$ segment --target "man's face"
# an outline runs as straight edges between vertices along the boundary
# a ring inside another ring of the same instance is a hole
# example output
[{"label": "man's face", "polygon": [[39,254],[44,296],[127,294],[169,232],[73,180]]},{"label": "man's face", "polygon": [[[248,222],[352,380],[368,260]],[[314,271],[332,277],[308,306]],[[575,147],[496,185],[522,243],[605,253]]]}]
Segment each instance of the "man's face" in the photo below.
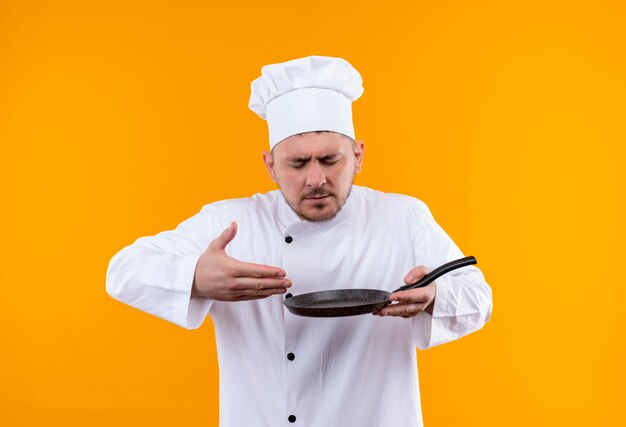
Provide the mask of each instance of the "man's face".
[{"label": "man's face", "polygon": [[294,135],[282,141],[274,147],[271,154],[265,151],[263,157],[272,180],[277,183],[287,202],[300,218],[311,221],[322,221],[332,219],[338,212],[346,201],[351,189],[355,174],[360,172],[365,144],[360,140],[356,145],[346,136],[332,132],[317,133],[313,132],[300,135]]}]

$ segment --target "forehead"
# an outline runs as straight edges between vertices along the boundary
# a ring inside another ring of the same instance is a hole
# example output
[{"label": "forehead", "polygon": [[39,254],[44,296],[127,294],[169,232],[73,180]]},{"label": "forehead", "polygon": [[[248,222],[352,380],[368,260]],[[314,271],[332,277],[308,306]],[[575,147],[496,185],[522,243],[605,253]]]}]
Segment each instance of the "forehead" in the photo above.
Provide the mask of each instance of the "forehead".
[{"label": "forehead", "polygon": [[299,135],[294,135],[282,141],[273,148],[272,153],[282,159],[293,157],[308,157],[312,156],[317,157],[324,156],[349,150],[352,144],[351,139],[341,134],[332,132],[328,133],[324,132],[319,134],[315,132]]}]

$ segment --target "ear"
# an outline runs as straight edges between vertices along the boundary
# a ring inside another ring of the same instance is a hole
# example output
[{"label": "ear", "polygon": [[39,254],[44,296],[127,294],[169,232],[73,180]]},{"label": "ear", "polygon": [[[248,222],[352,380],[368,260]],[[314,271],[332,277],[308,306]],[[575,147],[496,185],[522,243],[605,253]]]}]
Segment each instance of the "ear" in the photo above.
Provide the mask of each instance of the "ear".
[{"label": "ear", "polygon": [[354,148],[355,162],[355,174],[359,173],[360,172],[362,168],[362,164],[364,155],[364,151],[365,147],[363,141],[364,140],[360,140],[355,144]]},{"label": "ear", "polygon": [[270,176],[270,178],[273,182],[277,182],[276,176],[274,172],[274,162],[273,155],[269,152],[265,150],[263,152],[263,160],[268,171]]}]

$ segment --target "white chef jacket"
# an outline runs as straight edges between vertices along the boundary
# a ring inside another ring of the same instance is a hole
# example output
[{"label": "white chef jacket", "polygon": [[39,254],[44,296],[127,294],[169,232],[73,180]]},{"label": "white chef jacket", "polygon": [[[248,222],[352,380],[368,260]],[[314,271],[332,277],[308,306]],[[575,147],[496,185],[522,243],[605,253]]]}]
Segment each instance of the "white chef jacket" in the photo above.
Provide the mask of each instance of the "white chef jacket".
[{"label": "white chef jacket", "polygon": [[334,318],[310,318],[293,315],[283,307],[284,294],[253,301],[226,302],[190,297],[196,262],[207,246],[234,220],[238,223],[238,233],[225,251],[238,260],[283,268],[294,285],[287,291],[294,295],[315,291],[339,288],[368,288],[392,291],[402,285],[404,276],[415,266],[424,265],[431,270],[446,262],[463,257],[462,252],[435,221],[425,203],[408,196],[385,193],[354,185],[347,202],[333,220],[322,222],[303,221],[290,209],[279,190],[247,198],[227,200],[205,205],[200,212],[183,222],[174,230],[140,238],[111,258],[107,274],[107,293],[120,301],[188,329],[198,328],[208,313],[214,322],[220,372],[220,426],[310,426],[314,427],[385,426],[422,426],[415,346],[423,349],[453,340],[481,328],[491,315],[491,291],[478,267],[470,266],[456,270],[436,280],[437,291],[433,314],[422,313],[410,319],[368,315]]}]

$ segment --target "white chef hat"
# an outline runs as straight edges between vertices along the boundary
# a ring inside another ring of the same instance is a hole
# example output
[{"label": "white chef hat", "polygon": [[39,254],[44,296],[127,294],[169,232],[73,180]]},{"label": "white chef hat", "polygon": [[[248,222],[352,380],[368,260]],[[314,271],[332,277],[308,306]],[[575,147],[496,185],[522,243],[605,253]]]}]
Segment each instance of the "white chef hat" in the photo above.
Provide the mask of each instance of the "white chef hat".
[{"label": "white chef hat", "polygon": [[362,78],[356,69],[344,59],[324,56],[310,56],[281,63],[271,64],[262,67],[262,75],[252,82],[249,108],[268,122],[270,145],[270,150],[282,140],[298,133],[321,130],[334,131],[355,139],[352,117],[352,102],[358,99],[363,93]]}]

